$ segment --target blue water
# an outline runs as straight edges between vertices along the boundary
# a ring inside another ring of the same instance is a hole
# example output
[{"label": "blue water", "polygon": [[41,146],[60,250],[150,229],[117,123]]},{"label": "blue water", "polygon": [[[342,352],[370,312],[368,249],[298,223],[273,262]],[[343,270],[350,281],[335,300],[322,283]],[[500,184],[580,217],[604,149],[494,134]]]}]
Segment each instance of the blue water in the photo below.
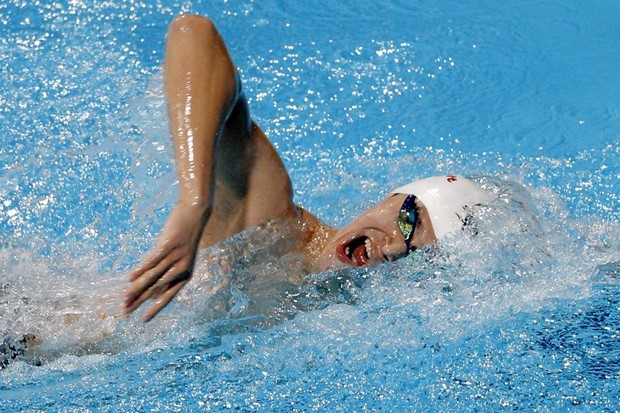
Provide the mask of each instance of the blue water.
[{"label": "blue water", "polygon": [[[620,411],[620,81],[620,5],[614,1],[480,2],[438,1],[285,2],[280,0],[242,1],[57,1],[53,3],[5,0],[0,6],[0,332],[34,333],[43,343],[0,372],[2,411],[595,411]],[[149,248],[177,193],[162,90],[161,69],[166,25],[181,11],[208,15],[216,22],[240,70],[254,116],[275,144],[291,173],[297,201],[331,224],[342,225],[397,186],[417,177],[446,173],[477,175],[495,195],[493,206],[480,217],[478,237],[450,236],[432,263],[422,253],[372,270],[314,274],[304,277],[297,257],[268,258],[279,245],[277,231],[249,235],[257,257],[239,239],[203,253],[196,277],[166,312],[146,326],[135,318],[113,321],[127,272]]]}]

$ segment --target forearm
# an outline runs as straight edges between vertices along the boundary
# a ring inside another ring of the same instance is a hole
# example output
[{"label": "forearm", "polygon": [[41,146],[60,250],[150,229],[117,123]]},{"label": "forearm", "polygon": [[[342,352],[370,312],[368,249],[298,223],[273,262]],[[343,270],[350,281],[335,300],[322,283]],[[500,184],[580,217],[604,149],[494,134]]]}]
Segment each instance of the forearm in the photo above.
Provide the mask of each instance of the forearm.
[{"label": "forearm", "polygon": [[[244,108],[234,67],[223,43],[213,24],[207,19],[196,16],[180,16],[173,21],[168,32],[164,69],[165,84],[171,132],[173,138],[179,183],[179,203],[172,209],[160,234],[157,244],[146,258],[131,273],[129,279],[132,285],[125,291],[125,312],[130,313],[142,305],[146,300],[153,299],[153,303],[144,314],[143,319],[147,322],[166,306],[191,278],[201,235],[213,220],[215,183],[215,175],[218,170],[217,180],[221,183],[222,173],[216,164],[222,153],[239,146],[233,138],[249,136],[249,113],[240,111],[229,119],[234,107]],[[234,140],[228,148],[223,147],[224,135]],[[235,179],[227,179],[237,185]],[[238,120],[239,114],[246,114]],[[251,141],[245,139],[243,145]]]},{"label": "forearm", "polygon": [[235,69],[220,37],[212,23],[208,20],[197,16],[183,16],[175,20],[169,28],[164,66],[166,91],[171,131],[174,143],[179,183],[179,202],[206,210],[211,208],[214,189],[215,153],[218,138],[231,111],[238,97]]}]

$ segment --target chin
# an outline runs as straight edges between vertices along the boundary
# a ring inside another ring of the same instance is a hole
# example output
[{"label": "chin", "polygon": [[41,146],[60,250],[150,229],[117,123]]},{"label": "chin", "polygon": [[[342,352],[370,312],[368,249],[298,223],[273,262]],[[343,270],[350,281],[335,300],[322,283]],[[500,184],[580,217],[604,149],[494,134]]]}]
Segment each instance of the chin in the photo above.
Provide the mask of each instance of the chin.
[{"label": "chin", "polygon": [[346,264],[338,260],[335,253],[323,253],[319,259],[318,263],[318,267],[319,271],[323,271],[331,269],[344,268],[348,267]]},{"label": "chin", "polygon": [[337,255],[335,246],[332,246],[332,248],[324,250],[324,251],[319,258],[318,263],[318,267],[319,271],[324,271],[328,270],[333,269],[354,268],[354,266],[348,264],[340,260]]}]

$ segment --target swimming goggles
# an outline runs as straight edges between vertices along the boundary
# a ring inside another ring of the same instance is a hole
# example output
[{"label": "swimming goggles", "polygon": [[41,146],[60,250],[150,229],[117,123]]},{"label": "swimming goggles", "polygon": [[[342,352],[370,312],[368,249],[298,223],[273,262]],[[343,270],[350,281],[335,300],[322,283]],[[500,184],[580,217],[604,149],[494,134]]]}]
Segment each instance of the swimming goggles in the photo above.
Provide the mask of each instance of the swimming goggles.
[{"label": "swimming goggles", "polygon": [[418,213],[415,195],[409,195],[404,201],[400,209],[397,219],[397,224],[400,231],[404,236],[407,249],[407,253],[414,250],[415,247],[412,248],[410,243],[416,227],[418,219]]}]

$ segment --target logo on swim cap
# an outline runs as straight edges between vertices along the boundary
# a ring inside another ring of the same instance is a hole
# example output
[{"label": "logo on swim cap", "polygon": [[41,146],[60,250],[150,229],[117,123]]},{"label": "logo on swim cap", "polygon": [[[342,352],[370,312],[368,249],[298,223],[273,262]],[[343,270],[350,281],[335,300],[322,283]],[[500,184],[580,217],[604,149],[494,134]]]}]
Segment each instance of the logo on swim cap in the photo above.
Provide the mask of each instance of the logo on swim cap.
[{"label": "logo on swim cap", "polygon": [[415,181],[391,191],[391,193],[414,195],[424,204],[429,214],[436,238],[440,238],[446,234],[462,227],[463,223],[461,217],[466,209],[477,204],[488,202],[490,198],[489,194],[472,181],[463,177],[451,175],[426,178]]}]

